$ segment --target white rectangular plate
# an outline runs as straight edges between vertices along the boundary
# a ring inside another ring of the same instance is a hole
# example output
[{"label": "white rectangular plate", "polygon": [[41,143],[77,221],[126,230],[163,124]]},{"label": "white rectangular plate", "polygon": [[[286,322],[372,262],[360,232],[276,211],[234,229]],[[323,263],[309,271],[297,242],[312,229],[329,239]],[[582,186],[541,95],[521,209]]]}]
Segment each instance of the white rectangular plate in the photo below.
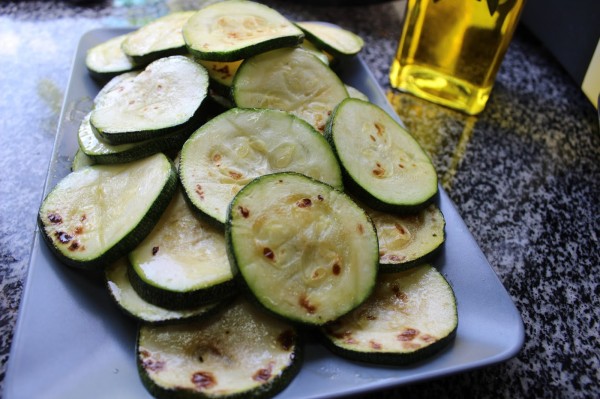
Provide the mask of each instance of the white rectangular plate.
[{"label": "white rectangular plate", "polygon": [[[135,360],[136,323],[123,316],[109,297],[106,287],[99,281],[59,263],[44,244],[38,231],[35,235],[28,275],[10,356],[4,391],[5,399],[124,398],[150,398],[139,380]],[[455,341],[438,355],[411,366],[395,367],[371,365],[347,361],[333,355],[317,343],[308,343],[301,373],[279,397],[325,398],[376,390],[466,371],[506,360],[517,354],[523,344],[524,332],[522,321],[512,301],[446,194],[442,189],[438,202],[447,222],[445,248],[435,264],[454,288],[458,304],[459,324]],[[45,189],[45,193],[69,172],[70,163],[77,148],[77,130],[83,117],[89,110],[99,87],[88,75],[85,65],[86,49],[128,30],[121,29],[98,29],[82,36],[76,55],[64,103]],[[359,57],[340,65],[340,75],[343,81],[366,94],[371,101],[395,115],[371,73]]]}]

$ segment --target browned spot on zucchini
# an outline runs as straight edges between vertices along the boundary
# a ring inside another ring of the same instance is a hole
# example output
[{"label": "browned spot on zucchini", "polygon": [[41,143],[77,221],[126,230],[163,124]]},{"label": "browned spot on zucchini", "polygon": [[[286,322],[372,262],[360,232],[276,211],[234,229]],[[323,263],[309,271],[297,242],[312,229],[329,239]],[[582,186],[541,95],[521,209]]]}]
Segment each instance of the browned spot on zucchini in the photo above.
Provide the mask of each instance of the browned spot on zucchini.
[{"label": "browned spot on zucchini", "polygon": [[358,224],[357,226],[357,230],[361,235],[364,234],[364,226],[362,224]]},{"label": "browned spot on zucchini", "polygon": [[392,287],[392,291],[397,298],[405,302],[408,298],[407,294],[400,290],[400,289],[397,285],[393,285]]},{"label": "browned spot on zucchini", "polygon": [[151,357],[147,357],[143,360],[142,365],[144,369],[149,371],[156,372],[160,371],[164,369],[165,363],[165,361],[152,359]]},{"label": "browned spot on zucchini", "polygon": [[84,229],[83,226],[78,226],[76,227],[74,232],[79,235],[79,234],[83,233]]},{"label": "browned spot on zucchini", "polygon": [[238,209],[243,217],[247,219],[250,213],[248,209],[249,208],[247,208],[243,206],[238,206]]},{"label": "browned spot on zucchini", "polygon": [[232,75],[229,69],[229,66],[227,65],[222,66],[221,68],[217,67],[217,65],[213,65],[212,68],[213,71],[220,73],[223,75],[223,78],[228,78],[232,76]]},{"label": "browned spot on zucchini", "polygon": [[376,139],[373,135],[369,135],[370,139],[374,142],[376,141]]},{"label": "browned spot on zucchini", "polygon": [[229,171],[228,173],[230,177],[234,179],[235,180],[239,180],[244,176],[240,173],[235,171]]},{"label": "browned spot on zucchini", "polygon": [[324,199],[324,198],[320,193],[317,197],[319,201],[323,201]]},{"label": "browned spot on zucchini", "polygon": [[337,276],[338,275],[341,273],[341,266],[336,261],[332,267],[332,273]]},{"label": "browned spot on zucchini", "polygon": [[375,122],[374,125],[377,131],[377,135],[379,136],[383,136],[383,133],[385,130],[384,126],[378,122]]},{"label": "browned spot on zucchini", "polygon": [[157,254],[159,250],[159,246],[154,246],[152,249],[152,254],[153,256]]},{"label": "browned spot on zucchini", "polygon": [[203,189],[200,184],[197,184],[195,188],[195,191],[198,195],[202,201],[203,199],[204,201],[204,193]]},{"label": "browned spot on zucchini", "polygon": [[312,314],[315,313],[316,309],[316,306],[312,305],[309,301],[307,297],[303,294],[299,299],[299,303],[301,307],[305,309],[308,313]]},{"label": "browned spot on zucchini", "polygon": [[277,341],[279,344],[283,349],[283,350],[288,351],[292,349],[295,339],[295,334],[293,330],[289,329],[284,331],[277,337]]},{"label": "browned spot on zucchini", "polygon": [[401,164],[398,164],[399,167],[403,169],[404,167],[404,165],[400,163]]},{"label": "browned spot on zucchini", "polygon": [[213,155],[212,159],[216,166],[220,166],[220,163],[222,159],[222,157],[219,153]]},{"label": "browned spot on zucchini", "polygon": [[87,215],[86,214],[82,214],[81,218],[80,219],[81,222],[83,222],[87,219]]},{"label": "browned spot on zucchini", "polygon": [[372,174],[377,177],[381,177],[384,176],[385,172],[385,170],[379,162],[378,163],[377,161],[376,166],[372,171]]},{"label": "browned spot on zucchini", "polygon": [[215,386],[217,382],[215,376],[211,372],[205,371],[198,371],[193,374],[191,378],[191,382],[195,385],[197,389],[206,389],[211,388]]},{"label": "browned spot on zucchini", "polygon": [[403,261],[406,257],[407,256],[401,255],[403,256],[395,255],[390,255],[386,258],[390,261],[395,262],[399,262]]},{"label": "browned spot on zucchini", "polygon": [[54,234],[58,241],[64,244],[69,243],[73,238],[73,237],[65,232],[60,231],[56,231]]},{"label": "browned spot on zucchini", "polygon": [[420,349],[422,346],[417,343],[411,342],[403,342],[402,345],[405,349],[414,349],[412,350]]},{"label": "browned spot on zucchini", "polygon": [[397,335],[397,339],[400,341],[411,341],[419,334],[418,330],[410,328],[407,328],[399,334]]},{"label": "browned spot on zucchini", "polygon": [[264,248],[263,249],[263,255],[267,258],[271,260],[274,260],[275,255],[273,251],[270,248],[266,247]]},{"label": "browned spot on zucchini", "polygon": [[52,213],[48,214],[48,219],[51,223],[56,224],[61,224],[63,220],[62,218],[59,214],[55,213]]},{"label": "browned spot on zucchini", "polygon": [[401,234],[406,234],[407,231],[406,230],[401,224],[397,223],[396,222],[395,227],[399,232]]},{"label": "browned spot on zucchini", "polygon": [[309,207],[312,205],[312,201],[308,198],[304,198],[296,202],[296,205],[301,208],[304,208]]},{"label": "browned spot on zucchini", "polygon": [[71,251],[75,251],[80,248],[80,243],[77,241],[73,241],[68,248]]},{"label": "browned spot on zucchini", "polygon": [[262,368],[257,371],[253,376],[253,380],[260,382],[267,382],[272,376],[273,363],[271,362],[266,368]]},{"label": "browned spot on zucchini", "polygon": [[382,345],[379,343],[373,340],[371,340],[369,341],[369,345],[372,349],[377,350],[378,350],[382,349]]}]

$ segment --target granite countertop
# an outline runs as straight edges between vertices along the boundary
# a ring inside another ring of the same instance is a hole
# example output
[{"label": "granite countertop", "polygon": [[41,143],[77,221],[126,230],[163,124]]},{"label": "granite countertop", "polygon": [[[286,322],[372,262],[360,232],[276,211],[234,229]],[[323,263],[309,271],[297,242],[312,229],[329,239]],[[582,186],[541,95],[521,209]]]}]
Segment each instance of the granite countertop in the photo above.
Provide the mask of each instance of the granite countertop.
[{"label": "granite countertop", "polygon": [[[525,327],[525,344],[517,356],[505,362],[476,370],[369,395],[363,397],[386,397],[437,398],[448,397],[583,398],[600,397],[600,309],[596,302],[600,292],[600,146],[599,121],[596,110],[562,68],[524,27],[519,28],[504,60],[486,110],[477,117],[470,117],[390,90],[387,75],[400,32],[402,1],[359,7],[329,7],[272,0],[264,1],[292,19],[332,21],[363,36],[366,43],[362,56],[408,128],[432,156],[444,187],[522,316]],[[0,122],[0,390],[10,363],[9,352],[27,273],[37,214],[72,60],[80,36],[88,30],[103,27],[139,25],[168,11],[198,8],[202,0],[140,1],[116,0],[112,2],[79,2],[8,1],[0,3],[0,57],[1,68]]]}]

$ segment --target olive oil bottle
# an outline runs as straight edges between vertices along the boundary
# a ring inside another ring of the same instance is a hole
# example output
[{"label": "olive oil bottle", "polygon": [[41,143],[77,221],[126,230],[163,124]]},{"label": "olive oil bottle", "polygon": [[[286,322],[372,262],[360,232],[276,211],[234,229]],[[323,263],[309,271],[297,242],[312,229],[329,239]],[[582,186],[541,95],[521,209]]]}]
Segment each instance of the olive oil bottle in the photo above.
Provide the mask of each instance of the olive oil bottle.
[{"label": "olive oil bottle", "polygon": [[390,81],[393,87],[416,95],[429,101],[456,109],[472,115],[481,112],[484,108],[493,86],[496,75],[516,27],[525,0],[408,0],[403,29],[397,53],[391,68]]}]

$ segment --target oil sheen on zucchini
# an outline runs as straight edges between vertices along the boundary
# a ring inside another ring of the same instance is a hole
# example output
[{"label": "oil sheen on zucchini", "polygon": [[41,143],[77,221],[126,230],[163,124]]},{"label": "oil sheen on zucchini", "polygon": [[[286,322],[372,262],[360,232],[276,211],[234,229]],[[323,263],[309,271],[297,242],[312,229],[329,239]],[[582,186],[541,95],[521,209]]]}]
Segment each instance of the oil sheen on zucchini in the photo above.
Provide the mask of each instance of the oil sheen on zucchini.
[{"label": "oil sheen on zucchini", "polygon": [[90,117],[90,123],[100,137],[109,143],[115,145],[142,141],[162,136],[184,127],[186,123],[193,122],[208,91],[208,74],[204,67],[185,56],[172,56],[157,60],[148,65],[143,72],[132,78],[119,82],[118,89],[112,89],[104,102],[97,103]]},{"label": "oil sheen on zucchini", "polygon": [[376,209],[387,211],[412,213],[424,208],[437,196],[438,186],[437,174],[429,157],[412,136],[381,108],[369,102],[353,98],[349,98],[343,101],[336,107],[327,124],[326,136],[334,148],[344,172],[350,190],[369,206]]},{"label": "oil sheen on zucchini", "polygon": [[325,139],[306,122],[286,112],[267,109],[246,109],[234,108],[214,118],[200,128],[186,141],[181,151],[180,170],[181,181],[187,196],[193,205],[201,212],[221,224],[225,223],[228,205],[238,191],[255,177],[266,174],[284,171],[295,171],[325,182],[338,188],[342,188],[341,171],[334,154]]},{"label": "oil sheen on zucchini", "polygon": [[231,262],[239,271],[244,283],[257,301],[265,308],[285,318],[306,324],[321,325],[337,318],[353,309],[365,300],[373,289],[378,269],[378,245],[374,226],[363,210],[344,193],[326,184],[296,173],[277,173],[257,178],[241,190],[231,203],[226,228],[226,239]]},{"label": "oil sheen on zucchini", "polygon": [[129,255],[131,267],[129,276],[134,289],[146,301],[165,308],[176,309],[184,309],[197,306],[203,303],[212,302],[228,297],[235,293],[232,271],[227,256],[223,231],[212,226],[196,217],[192,212],[182,193],[178,189],[170,204],[150,234]]},{"label": "oil sheen on zucchini", "polygon": [[256,399],[273,397],[291,382],[300,369],[302,355],[297,332],[291,325],[257,310],[245,301],[238,300],[214,317],[198,323],[188,323],[169,326],[158,326],[142,325],[139,330],[137,345],[137,365],[142,382],[149,392],[157,398],[251,398]]},{"label": "oil sheen on zucchini", "polygon": [[110,165],[92,165],[71,173],[62,179],[43,200],[38,215],[38,222],[44,238],[51,249],[64,263],[75,267],[91,269],[102,269],[127,253],[141,242],[154,226],[167,206],[173,195],[177,184],[177,174],[171,161],[162,152],[144,159],[130,163]]},{"label": "oil sheen on zucchini", "polygon": [[453,290],[443,276],[431,265],[422,265],[416,268],[397,273],[385,273],[380,275],[373,295],[360,307],[323,328],[325,343],[335,354],[355,360],[384,364],[400,365],[420,360],[438,351],[451,342],[456,332],[458,321],[456,302]]},{"label": "oil sheen on zucchini", "polygon": [[268,52],[246,59],[240,66],[234,78],[232,90],[234,101],[238,107],[271,108],[289,112],[307,121],[323,134],[328,116],[339,102],[348,97],[348,93],[345,86],[334,72],[318,58],[310,52],[300,48],[286,48]]},{"label": "oil sheen on zucchini", "polygon": [[237,61],[272,49],[297,45],[302,42],[304,35],[302,31],[275,10],[259,3],[243,0],[228,0],[205,6],[189,19],[183,29],[183,36],[189,51],[195,58],[212,61]]},{"label": "oil sheen on zucchini", "polygon": [[196,11],[181,11],[172,13],[156,19],[129,34],[122,44],[122,50],[128,56],[137,64],[141,65],[145,65],[159,58],[175,55],[180,55],[187,54],[187,49],[182,34],[182,28],[187,21]]},{"label": "oil sheen on zucchini", "polygon": [[203,305],[191,309],[175,310],[171,310],[156,306],[142,299],[136,292],[131,285],[127,272],[128,266],[128,262],[126,258],[122,258],[106,268],[105,275],[109,292],[114,301],[125,314],[137,320],[147,323],[165,324],[199,319],[210,315],[217,311],[223,304],[219,302]]}]

